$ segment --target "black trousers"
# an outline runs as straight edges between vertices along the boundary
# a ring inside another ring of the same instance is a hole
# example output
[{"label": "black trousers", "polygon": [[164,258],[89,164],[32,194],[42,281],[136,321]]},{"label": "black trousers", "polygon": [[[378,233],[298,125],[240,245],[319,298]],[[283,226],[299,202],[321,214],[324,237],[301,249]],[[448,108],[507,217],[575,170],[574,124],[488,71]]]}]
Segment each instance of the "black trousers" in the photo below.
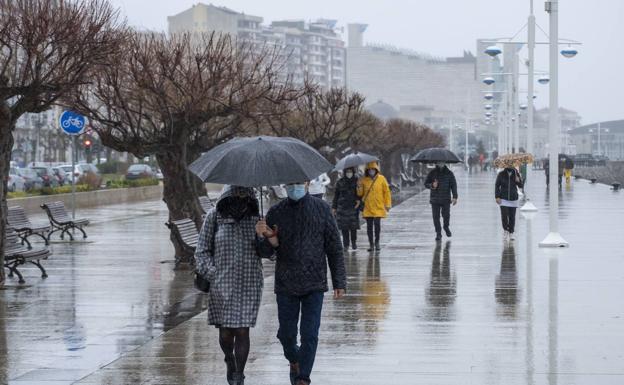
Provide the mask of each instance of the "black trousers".
[{"label": "black trousers", "polygon": [[500,206],[502,223],[503,229],[513,234],[515,229],[515,225],[516,207],[510,207]]},{"label": "black trousers", "polygon": [[350,243],[355,249],[357,237],[357,231],[358,230],[354,229],[352,230],[341,230],[342,234],[343,245],[345,249],[349,247]]},{"label": "black trousers", "polygon": [[379,243],[380,239],[381,218],[377,217],[372,218],[366,218],[367,228],[367,232],[369,243],[371,245]]},{"label": "black trousers", "polygon": [[431,203],[432,209],[432,214],[435,230],[437,234],[441,234],[442,228],[440,220],[440,214],[442,215],[444,226],[444,228],[448,228],[450,223],[450,203]]}]

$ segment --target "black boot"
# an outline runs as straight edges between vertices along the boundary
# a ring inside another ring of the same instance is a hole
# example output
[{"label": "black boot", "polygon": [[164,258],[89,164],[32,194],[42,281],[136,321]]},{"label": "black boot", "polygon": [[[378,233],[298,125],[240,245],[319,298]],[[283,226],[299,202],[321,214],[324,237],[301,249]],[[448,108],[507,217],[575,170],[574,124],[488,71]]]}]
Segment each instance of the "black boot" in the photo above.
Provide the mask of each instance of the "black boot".
[{"label": "black boot", "polygon": [[445,232],[447,237],[451,237],[452,235],[452,234],[448,226],[445,226],[444,229]]},{"label": "black boot", "polygon": [[372,242],[369,246],[370,247],[366,250],[369,252],[371,252],[375,250],[375,246]]},{"label": "black boot", "polygon": [[357,250],[357,246],[356,242],[352,242],[352,250]]},{"label": "black boot", "polygon": [[244,385],[244,381],[245,377],[243,373],[241,372],[235,372],[233,375],[233,380],[235,385]]},{"label": "black boot", "polygon": [[435,240],[437,241],[441,241],[442,239],[442,235],[441,233],[437,233],[436,236]]},{"label": "black boot", "polygon": [[375,244],[375,249],[376,251],[380,251],[381,247],[380,248],[380,244],[378,240]]}]

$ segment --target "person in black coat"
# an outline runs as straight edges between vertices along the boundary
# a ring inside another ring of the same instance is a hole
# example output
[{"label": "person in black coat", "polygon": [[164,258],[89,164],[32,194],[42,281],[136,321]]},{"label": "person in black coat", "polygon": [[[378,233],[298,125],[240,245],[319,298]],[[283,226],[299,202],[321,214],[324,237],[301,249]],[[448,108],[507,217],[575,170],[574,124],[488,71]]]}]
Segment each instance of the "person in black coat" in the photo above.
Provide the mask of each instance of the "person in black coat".
[{"label": "person in black coat", "polygon": [[519,198],[518,189],[524,186],[522,178],[519,172],[514,167],[507,167],[498,174],[495,185],[495,198],[497,203],[500,207],[501,213],[502,224],[504,232],[504,240],[514,240],[515,222],[516,209],[519,207]]},{"label": "person in black coat", "polygon": [[360,202],[357,193],[357,187],[358,179],[354,168],[348,168],[344,170],[344,176],[337,181],[332,206],[332,211],[337,221],[338,226],[342,233],[342,238],[344,250],[347,251],[350,244],[353,250],[357,250],[357,231],[360,227],[359,211],[358,208]]},{"label": "person in black coat", "polygon": [[444,225],[444,229],[447,237],[451,237],[450,224],[450,204],[456,205],[458,198],[456,178],[451,170],[443,163],[438,163],[434,169],[428,174],[425,183],[425,187],[431,190],[430,195],[430,203],[432,207],[432,213],[434,225],[436,233],[436,241],[442,240],[442,227],[440,221],[440,214],[442,214]]},{"label": "person in black coat", "polygon": [[[329,265],[335,300],[344,296],[346,287],[346,273],[339,231],[330,207],[326,202],[307,193],[307,183],[294,183],[286,186],[288,198],[278,203],[269,210],[265,221],[259,221],[256,227],[257,235],[262,238],[258,248],[259,254],[264,257],[277,256],[274,281],[279,323],[278,338],[282,345],[285,357],[289,361],[291,383],[308,384],[316,354],[324,293],[328,290],[327,268]],[[298,345],[298,333],[301,337]]]}]

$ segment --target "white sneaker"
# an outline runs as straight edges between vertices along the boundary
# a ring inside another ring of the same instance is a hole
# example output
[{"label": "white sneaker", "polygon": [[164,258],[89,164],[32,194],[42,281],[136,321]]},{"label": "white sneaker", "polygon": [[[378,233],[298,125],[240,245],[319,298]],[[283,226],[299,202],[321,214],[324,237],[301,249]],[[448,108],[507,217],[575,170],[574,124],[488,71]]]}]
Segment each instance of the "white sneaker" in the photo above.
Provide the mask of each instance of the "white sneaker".
[{"label": "white sneaker", "polygon": [[503,241],[508,241],[509,239],[509,232],[505,230],[503,236]]},{"label": "white sneaker", "polygon": [[514,233],[509,233],[509,238],[512,242],[513,241],[516,239]]}]

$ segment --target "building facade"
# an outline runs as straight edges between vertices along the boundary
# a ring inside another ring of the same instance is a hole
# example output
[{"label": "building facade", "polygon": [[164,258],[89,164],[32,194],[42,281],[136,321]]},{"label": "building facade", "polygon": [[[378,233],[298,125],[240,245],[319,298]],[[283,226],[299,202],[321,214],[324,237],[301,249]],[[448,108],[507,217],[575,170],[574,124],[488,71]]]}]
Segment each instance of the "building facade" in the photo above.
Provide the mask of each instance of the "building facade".
[{"label": "building facade", "polygon": [[615,120],[596,123],[577,127],[569,131],[570,142],[575,146],[577,153],[605,156],[612,160],[624,160],[624,120]]},{"label": "building facade", "polygon": [[345,44],[336,28],[336,20],[321,19],[311,22],[300,20],[293,20],[275,21],[268,26],[262,25],[263,17],[247,15],[227,8],[199,3],[189,9],[168,18],[169,30],[170,34],[190,32],[201,33],[209,33],[213,31],[229,34],[242,40],[262,46],[280,47],[285,63],[285,75],[290,75],[296,84],[302,84],[306,78],[325,88],[334,87],[344,87],[346,76],[346,51]]}]

